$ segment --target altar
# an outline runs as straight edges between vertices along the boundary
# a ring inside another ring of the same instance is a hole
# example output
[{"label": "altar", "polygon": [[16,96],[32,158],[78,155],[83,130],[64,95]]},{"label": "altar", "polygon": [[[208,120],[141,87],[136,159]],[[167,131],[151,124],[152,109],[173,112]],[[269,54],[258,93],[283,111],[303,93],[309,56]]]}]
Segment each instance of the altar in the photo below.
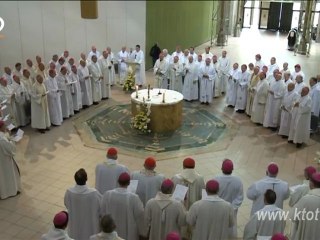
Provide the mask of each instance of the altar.
[{"label": "altar", "polygon": [[[150,98],[148,102],[148,89],[143,89],[138,91],[131,94],[131,105],[132,115],[135,116],[138,112],[137,105],[142,104],[144,100],[146,104],[151,104],[150,122],[149,125],[152,132],[157,133],[169,132],[173,131],[177,129],[181,126],[182,122],[182,115],[183,95],[176,91],[164,89],[150,89]],[[138,95],[138,98],[135,96]]]}]

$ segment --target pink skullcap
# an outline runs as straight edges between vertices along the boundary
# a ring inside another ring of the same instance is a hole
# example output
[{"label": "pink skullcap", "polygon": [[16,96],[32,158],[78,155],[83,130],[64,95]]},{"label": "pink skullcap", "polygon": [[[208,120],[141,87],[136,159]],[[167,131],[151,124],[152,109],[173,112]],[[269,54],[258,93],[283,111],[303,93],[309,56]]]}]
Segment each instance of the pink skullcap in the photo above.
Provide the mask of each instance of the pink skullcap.
[{"label": "pink skullcap", "polygon": [[172,232],[170,233],[166,236],[166,240],[180,240],[181,239],[179,234],[176,232]]},{"label": "pink skullcap", "polygon": [[148,168],[152,168],[156,167],[156,162],[155,158],[151,157],[149,157],[145,159],[144,165]]},{"label": "pink skullcap", "polygon": [[225,159],[222,164],[222,171],[225,172],[232,172],[233,170],[233,164],[232,160],[228,159]]},{"label": "pink skullcap", "polygon": [[316,168],[313,167],[313,166],[309,166],[304,169],[304,170],[308,177],[309,176],[310,177],[311,176],[316,172]]},{"label": "pink skullcap", "polygon": [[173,181],[169,179],[165,179],[162,183],[161,189],[163,187],[167,189],[168,189],[174,186],[174,185]]},{"label": "pink skullcap", "polygon": [[113,147],[112,147],[108,149],[107,154],[109,156],[117,156],[117,149]]},{"label": "pink skullcap", "polygon": [[211,180],[209,180],[206,184],[206,190],[209,192],[217,192],[219,189],[219,185],[218,181],[217,181],[213,179]]},{"label": "pink skullcap", "polygon": [[315,173],[311,175],[311,179],[314,183],[319,184],[320,184],[320,173],[318,172]]},{"label": "pink skullcap", "polygon": [[277,174],[279,169],[278,170],[278,165],[275,163],[271,163],[269,164],[267,169],[270,174],[275,175]]},{"label": "pink skullcap", "polygon": [[54,218],[53,221],[53,225],[54,223],[55,227],[61,227],[65,226],[68,222],[68,213],[64,211],[60,211],[62,212],[57,213]]},{"label": "pink skullcap", "polygon": [[121,173],[118,179],[119,182],[125,182],[130,181],[130,175],[126,172],[122,172],[124,173]]},{"label": "pink skullcap", "polygon": [[273,235],[271,239],[272,240],[287,240],[287,238],[281,233],[277,233]]},{"label": "pink skullcap", "polygon": [[184,159],[183,164],[184,167],[190,168],[194,168],[195,166],[195,160],[193,158],[187,157],[189,158]]},{"label": "pink skullcap", "polygon": [[0,120],[0,128],[4,126],[5,124],[6,123],[2,120]]}]

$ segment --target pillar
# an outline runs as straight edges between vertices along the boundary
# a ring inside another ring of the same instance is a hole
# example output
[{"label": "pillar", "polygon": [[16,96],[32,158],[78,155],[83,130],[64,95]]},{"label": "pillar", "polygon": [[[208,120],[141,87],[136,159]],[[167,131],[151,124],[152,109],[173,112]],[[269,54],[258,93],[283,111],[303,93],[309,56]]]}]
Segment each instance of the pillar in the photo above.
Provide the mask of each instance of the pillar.
[{"label": "pillar", "polygon": [[236,37],[240,37],[240,34],[242,26],[242,20],[243,22],[242,16],[243,18],[242,14],[244,10],[244,0],[241,0],[237,1],[237,6],[236,23],[235,22],[234,27],[233,36]]},{"label": "pillar", "polygon": [[297,51],[298,54],[306,55],[307,53],[307,45],[311,40],[310,32],[311,28],[311,21],[312,11],[314,0],[308,0],[306,3],[305,13],[304,18],[304,22],[302,32],[302,36],[301,36]]},{"label": "pillar", "polygon": [[225,1],[219,1],[219,8],[217,26],[217,46],[224,46],[226,41],[225,24]]}]

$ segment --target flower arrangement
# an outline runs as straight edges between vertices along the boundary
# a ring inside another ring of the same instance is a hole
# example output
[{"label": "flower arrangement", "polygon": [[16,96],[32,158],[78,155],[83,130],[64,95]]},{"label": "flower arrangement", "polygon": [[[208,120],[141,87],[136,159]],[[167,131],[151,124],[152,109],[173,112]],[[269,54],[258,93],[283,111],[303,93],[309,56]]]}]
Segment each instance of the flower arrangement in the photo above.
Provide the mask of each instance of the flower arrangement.
[{"label": "flower arrangement", "polygon": [[317,164],[320,164],[320,153],[318,150],[316,153],[317,157],[313,159],[315,160]]},{"label": "flower arrangement", "polygon": [[143,103],[137,106],[138,113],[131,119],[131,126],[136,129],[140,132],[146,134],[146,133],[150,133],[151,131],[149,128],[148,124],[150,123],[150,116],[149,118],[151,111],[151,104],[146,104],[144,100]]},{"label": "flower arrangement", "polygon": [[131,91],[135,89],[135,76],[133,72],[134,71],[128,71],[128,75],[126,80],[123,86],[123,90],[126,91]]}]

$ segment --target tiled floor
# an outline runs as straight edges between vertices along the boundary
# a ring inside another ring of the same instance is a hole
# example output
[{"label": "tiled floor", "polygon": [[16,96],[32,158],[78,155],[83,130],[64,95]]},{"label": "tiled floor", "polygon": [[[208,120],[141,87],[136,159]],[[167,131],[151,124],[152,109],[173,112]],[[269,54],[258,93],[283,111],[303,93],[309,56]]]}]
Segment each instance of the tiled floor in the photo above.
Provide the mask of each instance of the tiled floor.
[{"label": "tiled floor", "polygon": [[[64,208],[63,197],[66,189],[74,184],[73,177],[75,171],[82,167],[87,170],[89,179],[88,184],[94,187],[94,170],[97,163],[102,162],[105,156],[105,151],[93,148],[85,147],[74,127],[73,128],[72,118],[65,121],[61,127],[55,127],[45,134],[39,134],[29,127],[25,128],[25,136],[17,145],[18,152],[16,158],[20,166],[23,191],[21,195],[5,200],[0,200],[0,240],[19,239],[37,239],[51,227],[53,215]],[[311,139],[307,147],[298,150],[271,131],[252,124],[245,115],[240,115],[225,107],[224,98],[219,98],[209,107],[214,109],[239,125],[238,133],[232,138],[228,140],[227,148],[219,151],[207,151],[197,151],[197,155],[189,154],[197,160],[196,169],[208,179],[219,173],[222,159],[227,157],[233,160],[236,168],[234,174],[240,176],[243,181],[245,190],[254,181],[264,176],[266,165],[271,161],[277,162],[281,168],[279,177],[287,181],[292,185],[299,183],[302,179],[302,171],[305,166],[311,164],[316,166],[314,159],[316,151],[320,149],[320,143]],[[292,52],[286,51],[286,36],[273,33],[245,30],[239,38],[229,38],[228,46],[225,47],[232,62],[247,63],[254,62],[254,54],[261,53],[263,62],[269,63],[269,59],[273,56],[277,57],[277,62],[282,65],[283,61],[289,62],[289,66],[292,70],[295,63],[300,63],[307,77],[319,74],[320,50],[320,44],[313,43],[310,57],[298,55],[294,57]],[[165,160],[158,162],[157,170],[169,177],[181,170],[181,162],[186,154],[182,151],[172,156],[169,152]],[[133,170],[141,169],[144,160],[140,154],[123,149],[119,149],[120,154],[119,161]],[[242,236],[243,228],[249,217],[251,203],[246,197],[238,213],[238,236]],[[113,99],[119,102],[129,103],[129,95],[123,93],[119,87],[113,87]],[[213,47],[214,54],[220,55],[222,47]],[[152,74],[148,71],[147,76],[148,81],[152,83]],[[85,115],[91,109],[80,112]],[[197,48],[203,52],[204,45]],[[143,156],[148,156],[147,152]]]}]

